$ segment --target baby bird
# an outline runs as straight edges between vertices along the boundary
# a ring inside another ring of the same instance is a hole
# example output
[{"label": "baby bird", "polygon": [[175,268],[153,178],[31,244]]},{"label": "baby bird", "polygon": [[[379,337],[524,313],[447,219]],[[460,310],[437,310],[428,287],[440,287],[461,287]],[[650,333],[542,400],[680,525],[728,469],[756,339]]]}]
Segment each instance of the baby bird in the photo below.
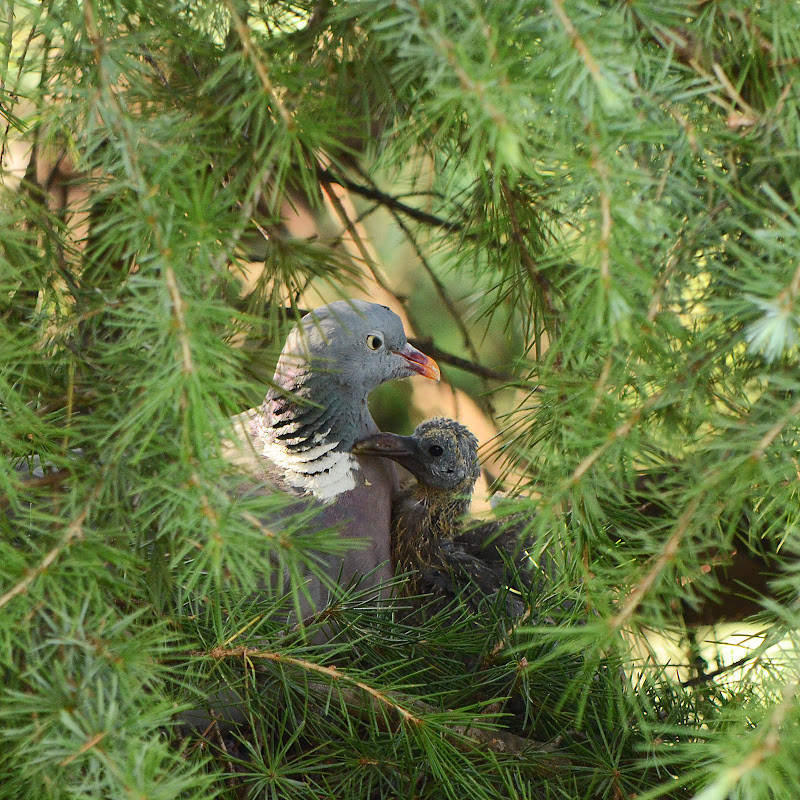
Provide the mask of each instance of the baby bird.
[{"label": "baby bird", "polygon": [[[487,547],[485,552],[469,552],[475,548],[476,535],[472,531],[468,541],[461,542],[463,518],[468,512],[475,483],[480,474],[477,452],[478,442],[467,428],[451,419],[435,418],[420,424],[411,436],[381,433],[361,439],[352,449],[355,454],[382,456],[395,461],[408,470],[416,479],[415,483],[402,490],[393,505],[391,544],[392,564],[396,574],[410,573],[403,591],[410,596],[430,592],[441,597],[468,583],[476,585],[486,594],[497,591],[504,581],[504,563],[494,547]],[[480,546],[488,544],[484,538]]]}]

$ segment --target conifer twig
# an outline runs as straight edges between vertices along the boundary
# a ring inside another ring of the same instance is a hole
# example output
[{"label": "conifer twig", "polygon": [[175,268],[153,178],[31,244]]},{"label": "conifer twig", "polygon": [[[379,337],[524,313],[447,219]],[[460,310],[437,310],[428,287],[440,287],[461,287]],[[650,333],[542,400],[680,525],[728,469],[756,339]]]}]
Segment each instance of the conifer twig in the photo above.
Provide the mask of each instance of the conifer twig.
[{"label": "conifer twig", "polygon": [[207,652],[196,652],[192,655],[208,655],[215,659],[230,658],[237,658],[265,660],[297,667],[309,672],[313,672],[324,675],[335,682],[342,681],[361,689],[380,703],[392,708],[406,722],[418,724],[423,721],[406,708],[386,694],[358,679],[353,677],[333,666],[330,667],[275,651],[263,650],[257,648],[239,647],[234,648],[216,647]]},{"label": "conifer twig", "polygon": [[492,119],[498,127],[503,128],[508,125],[508,119],[504,111],[492,102],[483,82],[474,80],[464,67],[459,59],[459,51],[453,41],[445,36],[435,25],[431,24],[431,19],[427,11],[418,0],[411,0],[410,4],[415,11],[420,24],[436,47],[444,57],[464,91],[474,96],[488,117]]},{"label": "conifer twig", "polygon": [[655,392],[644,403],[633,410],[626,420],[615,428],[602,444],[583,459],[573,472],[567,482],[572,485],[577,484],[586,473],[608,449],[614,442],[628,435],[646,412],[661,398],[663,392]]},{"label": "conifer twig", "polygon": [[752,118],[754,122],[758,120],[760,116],[756,110],[743,99],[741,95],[731,82],[721,65],[715,62],[712,68],[716,76],[725,89],[729,97],[737,104]]},{"label": "conifer twig", "polygon": [[754,461],[759,461],[764,455],[769,447],[786,426],[795,421],[800,413],[800,400],[797,400],[786,412],[767,432],[758,443],[750,454],[750,458]]},{"label": "conifer twig", "polygon": [[250,60],[266,93],[274,104],[287,127],[292,128],[293,120],[291,115],[276,91],[264,62],[260,48],[253,41],[248,26],[239,14],[232,0],[223,0],[231,16],[231,20],[243,50]]},{"label": "conifer twig", "polygon": [[184,303],[180,293],[175,274],[171,266],[167,265],[165,269],[165,278],[171,299],[181,347],[183,366],[183,372],[190,375],[194,370],[188,333],[184,312]]},{"label": "conifer twig", "polygon": [[603,80],[602,70],[564,8],[562,0],[552,0],[553,8],[567,35],[595,82],[599,82]]},{"label": "conifer twig", "polygon": [[[242,658],[246,660],[265,660],[297,667],[306,671],[323,675],[336,683],[343,682],[364,692],[370,699],[370,703],[378,703],[380,707],[388,707],[406,723],[416,726],[424,724],[424,715],[440,713],[438,709],[423,701],[407,698],[401,703],[389,695],[333,666],[324,666],[308,660],[273,651],[242,647],[232,648],[216,647],[208,651],[196,651],[191,655],[207,655],[215,659],[228,658]],[[569,765],[566,757],[552,755],[558,746],[558,741],[547,743],[538,742],[520,737],[508,731],[492,728],[475,727],[474,723],[454,725],[447,730],[456,738],[456,746],[463,742],[461,749],[471,750],[477,743],[496,753],[505,753],[519,756],[538,753],[549,756],[538,765],[547,770],[553,770]],[[345,688],[342,692],[342,697],[351,710],[362,711],[366,710],[358,698]]]},{"label": "conifer twig", "polygon": [[[519,756],[532,753],[552,754],[558,749],[558,741],[545,743],[523,738],[504,729],[477,727],[473,724],[460,724],[448,727],[448,731],[453,737],[456,747],[461,750],[468,751],[474,748],[475,744],[480,744],[491,752],[511,754]],[[419,712],[421,721],[424,721],[424,715],[441,713],[440,710],[422,700],[407,698],[408,706]],[[343,696],[349,709],[357,711],[373,711],[372,706],[365,708],[358,697],[350,690],[344,689]],[[568,765],[568,759],[564,756],[550,756],[540,766],[554,768]]]},{"label": "conifer twig", "polygon": [[108,731],[101,731],[92,736],[75,752],[64,758],[58,765],[62,767],[66,766],[79,757],[87,752],[98,744],[108,735]]},{"label": "conifer twig", "polygon": [[696,800],[710,800],[729,796],[729,792],[746,775],[755,769],[764,761],[778,752],[780,744],[780,733],[787,716],[794,705],[794,698],[800,688],[800,684],[796,681],[784,686],[781,700],[772,711],[761,730],[753,734],[757,742],[756,746],[743,758],[739,757],[734,764],[719,774],[716,779],[702,791],[695,795]]},{"label": "conifer twig", "polygon": [[450,221],[404,203],[399,200],[394,196],[382,191],[375,186],[366,186],[341,175],[334,175],[329,168],[319,170],[318,179],[322,185],[331,184],[336,184],[355,194],[374,201],[389,210],[399,212],[417,221],[431,226],[440,227],[446,230],[456,232],[463,230],[463,223]]},{"label": "conifer twig", "polygon": [[99,494],[102,485],[98,483],[81,511],[76,518],[72,520],[60,542],[48,552],[37,566],[29,570],[24,578],[0,597],[0,609],[16,596],[24,593],[37,577],[46,571],[65,550],[75,541],[83,538],[83,526],[92,504]]},{"label": "conifer twig", "polygon": [[598,243],[600,254],[600,272],[605,292],[609,290],[611,282],[610,265],[610,246],[613,221],[611,214],[610,197],[607,186],[609,178],[609,169],[606,163],[601,159],[599,149],[594,145],[593,152],[592,165],[599,175],[602,185],[598,192],[601,215],[601,228]]},{"label": "conifer twig", "polygon": [[372,254],[367,247],[361,235],[347,213],[340,199],[328,184],[322,183],[323,189],[341,222],[346,229],[377,284],[386,292],[400,302],[396,295],[391,289],[383,278]]},{"label": "conifer twig", "polygon": [[619,613],[609,621],[610,630],[618,630],[622,628],[638,608],[654,584],[661,573],[677,554],[682,540],[699,504],[700,498],[695,497],[678,520],[675,529],[650,569],[630,594]]},{"label": "conifer twig", "polygon": [[512,230],[513,237],[517,245],[522,263],[531,279],[536,283],[542,294],[542,298],[549,313],[553,314],[554,310],[550,296],[550,289],[549,282],[541,273],[531,255],[514,207],[514,198],[507,183],[504,178],[501,183],[502,191],[505,198]]}]

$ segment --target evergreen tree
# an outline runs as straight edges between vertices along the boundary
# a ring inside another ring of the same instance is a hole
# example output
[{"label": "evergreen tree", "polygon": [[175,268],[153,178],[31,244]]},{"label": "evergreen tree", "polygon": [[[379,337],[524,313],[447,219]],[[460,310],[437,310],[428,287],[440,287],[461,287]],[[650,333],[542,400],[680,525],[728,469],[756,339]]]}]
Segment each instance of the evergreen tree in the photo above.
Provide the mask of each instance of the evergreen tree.
[{"label": "evergreen tree", "polygon": [[[7,0],[2,29],[0,301],[0,797],[651,798],[795,798],[800,795],[797,629],[800,354],[800,3],[783,0],[666,3],[509,0],[208,0]],[[239,497],[226,451],[232,416],[261,401],[288,326],[320,286],[338,296],[391,289],[379,264],[400,248],[419,269],[396,298],[422,336],[432,336],[450,381],[470,390],[498,428],[505,488],[529,517],[534,560],[546,549],[560,567],[546,592],[512,581],[527,610],[513,619],[503,596],[437,613],[412,625],[353,585],[307,626],[287,626],[281,592],[256,591],[265,566],[277,563],[299,577],[336,538],[301,516],[277,531],[261,523],[280,497]],[[656,634],[682,635],[687,620],[730,614],[748,591],[751,638],[737,659],[692,673],[665,656]],[[232,733],[212,721],[200,737],[177,732],[175,714],[200,705],[223,684],[246,698],[246,722]],[[725,565],[746,557],[748,589],[726,578]],[[383,238],[369,234],[375,208],[383,213]],[[338,632],[330,642],[313,644],[322,625]]]}]

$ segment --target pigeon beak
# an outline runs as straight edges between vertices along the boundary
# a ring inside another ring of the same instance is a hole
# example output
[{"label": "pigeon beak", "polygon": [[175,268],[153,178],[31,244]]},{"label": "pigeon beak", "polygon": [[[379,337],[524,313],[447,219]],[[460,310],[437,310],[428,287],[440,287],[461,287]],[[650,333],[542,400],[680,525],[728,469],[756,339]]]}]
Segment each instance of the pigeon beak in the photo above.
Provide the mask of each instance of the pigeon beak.
[{"label": "pigeon beak", "polygon": [[388,458],[406,467],[420,463],[422,456],[419,446],[413,437],[387,433],[378,433],[361,440],[352,447],[352,453],[360,455],[368,455]]},{"label": "pigeon beak", "polygon": [[409,368],[414,372],[431,379],[439,381],[441,376],[439,367],[435,360],[426,355],[407,342],[402,349],[393,351],[407,362]]}]

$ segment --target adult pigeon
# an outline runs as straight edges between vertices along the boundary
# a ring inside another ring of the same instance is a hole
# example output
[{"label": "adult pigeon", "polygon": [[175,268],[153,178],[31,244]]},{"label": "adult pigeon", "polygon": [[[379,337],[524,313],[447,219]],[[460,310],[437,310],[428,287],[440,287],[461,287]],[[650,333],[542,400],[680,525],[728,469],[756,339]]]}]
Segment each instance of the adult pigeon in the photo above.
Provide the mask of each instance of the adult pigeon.
[{"label": "adult pigeon", "polygon": [[[379,432],[367,408],[368,393],[386,381],[418,374],[438,381],[440,374],[437,363],[408,343],[400,318],[385,306],[355,299],[327,304],[306,314],[289,334],[278,361],[271,388],[259,410],[247,412],[231,420],[239,440],[227,457],[256,481],[248,490],[262,492],[278,488],[298,498],[285,509],[288,514],[312,504],[318,510],[312,521],[316,529],[335,528],[340,536],[366,543],[322,560],[326,579],[308,575],[299,608],[303,617],[323,608],[331,586],[359,581],[366,588],[391,580],[390,551],[391,504],[400,486],[395,467],[381,458],[351,453],[355,441]],[[243,697],[238,690],[227,685],[210,693],[206,700],[224,729],[245,720]],[[202,731],[212,718],[204,709],[193,709],[180,715],[183,723]],[[265,584],[284,580],[286,576],[273,572],[264,577]],[[329,635],[322,631],[314,641],[321,644]],[[281,518],[269,518],[269,525],[281,525]]]},{"label": "adult pigeon", "polygon": [[[330,581],[346,584],[367,576],[361,585],[372,586],[392,578],[390,555],[391,502],[400,487],[394,467],[381,458],[350,453],[354,442],[379,431],[367,408],[368,393],[386,381],[418,374],[438,381],[440,374],[437,363],[408,343],[400,318],[385,306],[359,300],[345,300],[323,306],[308,313],[289,334],[276,367],[273,386],[258,412],[251,416],[245,426],[245,435],[256,456],[256,476],[293,494],[315,501],[320,509],[313,523],[320,528],[337,527],[340,536],[367,542],[327,561],[324,567]],[[324,602],[325,588],[317,584],[310,589],[314,606]]]}]

